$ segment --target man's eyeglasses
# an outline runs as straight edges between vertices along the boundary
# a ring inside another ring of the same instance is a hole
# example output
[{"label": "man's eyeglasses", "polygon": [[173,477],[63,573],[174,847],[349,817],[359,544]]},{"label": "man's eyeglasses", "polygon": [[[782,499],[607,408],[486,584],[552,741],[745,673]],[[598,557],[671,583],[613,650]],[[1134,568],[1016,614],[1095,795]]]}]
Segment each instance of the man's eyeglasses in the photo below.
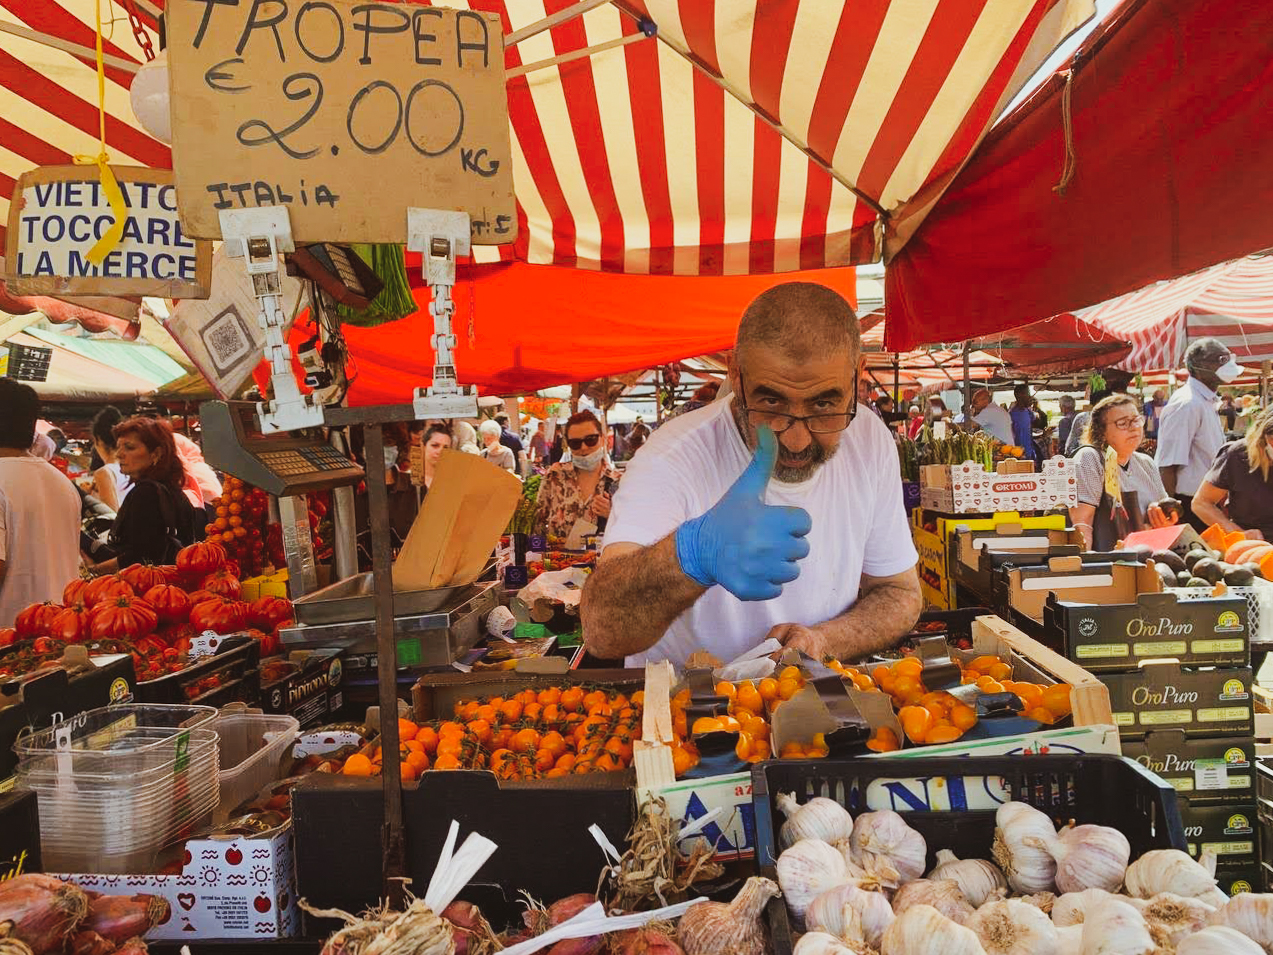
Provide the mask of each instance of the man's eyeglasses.
[{"label": "man's eyeglasses", "polygon": [[591,434],[581,438],[567,439],[567,445],[571,451],[578,451],[585,447],[592,448],[596,446],[601,439],[601,434]]},{"label": "man's eyeglasses", "polygon": [[802,422],[810,433],[837,433],[846,429],[854,418],[857,410],[857,395],[858,373],[855,369],[850,396],[850,405],[848,411],[801,416],[750,409],[746,403],[746,390],[741,371],[739,375],[739,400],[742,408],[747,415],[749,423],[754,427],[762,425],[768,426],[775,434],[781,434],[798,422]]},{"label": "man's eyeglasses", "polygon": [[1142,415],[1136,415],[1118,419],[1112,422],[1113,426],[1118,429],[1127,432],[1131,432],[1142,428],[1146,422],[1146,418]]}]

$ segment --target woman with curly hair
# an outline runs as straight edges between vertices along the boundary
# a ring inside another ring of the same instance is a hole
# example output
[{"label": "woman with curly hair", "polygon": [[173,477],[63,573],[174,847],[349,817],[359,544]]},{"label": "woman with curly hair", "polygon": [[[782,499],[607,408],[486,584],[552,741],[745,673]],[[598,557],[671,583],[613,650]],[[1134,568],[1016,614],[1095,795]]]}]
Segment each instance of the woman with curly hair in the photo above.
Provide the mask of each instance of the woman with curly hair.
[{"label": "woman with curly hair", "polygon": [[135,563],[169,564],[174,561],[177,550],[192,543],[196,537],[194,508],[184,493],[185,471],[168,423],[157,419],[139,416],[127,419],[113,428],[116,459],[123,474],[130,479],[130,489],[119,510],[108,543],[115,556],[88,568],[96,575],[111,573]]},{"label": "woman with curly hair", "polygon": [[1092,408],[1084,439],[1074,458],[1079,504],[1069,509],[1072,522],[1082,532],[1089,548],[1101,551],[1112,550],[1127,532],[1150,527],[1162,527],[1178,522],[1178,512],[1166,513],[1160,505],[1166,494],[1157,466],[1152,458],[1137,450],[1143,441],[1145,420],[1132,398],[1125,394],[1113,394],[1103,399]]},{"label": "woman with curly hair", "polygon": [[1194,497],[1194,513],[1204,521],[1218,525],[1230,532],[1242,531],[1249,538],[1273,541],[1273,406],[1256,414],[1247,429],[1245,437],[1228,443],[1222,447]]}]

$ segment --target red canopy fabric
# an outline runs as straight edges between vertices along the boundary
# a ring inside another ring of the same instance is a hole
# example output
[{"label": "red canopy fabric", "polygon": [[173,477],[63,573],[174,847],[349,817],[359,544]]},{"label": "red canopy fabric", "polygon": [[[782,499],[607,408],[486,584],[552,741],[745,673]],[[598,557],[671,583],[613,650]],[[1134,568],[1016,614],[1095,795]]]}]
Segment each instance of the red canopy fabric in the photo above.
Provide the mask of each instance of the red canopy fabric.
[{"label": "red canopy fabric", "polygon": [[1124,338],[1071,314],[1065,314],[1044,321],[979,338],[971,342],[972,347],[997,355],[1004,364],[1008,375],[1038,377],[1059,376],[1117,364],[1132,352],[1132,345]]},{"label": "red canopy fabric", "polygon": [[1128,0],[1075,56],[1070,89],[1074,174],[1063,194],[1056,191],[1066,153],[1063,113],[1065,82],[1059,73],[990,134],[910,240],[887,264],[886,294],[890,317],[888,348],[904,350],[923,342],[964,340],[1074,310],[1219,262],[1273,246],[1273,125],[1273,4],[1260,0]]},{"label": "red canopy fabric", "polygon": [[[518,263],[463,267],[454,290],[457,374],[462,383],[477,384],[483,393],[508,394],[601,377],[733,347],[738,320],[749,301],[767,288],[786,281],[816,281],[836,289],[852,303],[856,301],[856,275],[852,268],[780,275],[713,277],[628,276]],[[427,289],[414,290],[421,311],[401,320],[372,328],[343,328],[352,355],[350,403],[360,405],[408,401],[413,388],[431,382],[433,354],[429,344],[433,330]],[[299,320],[292,336],[294,343],[313,335],[311,324]],[[408,256],[408,274],[416,282],[420,274],[418,256]]]}]

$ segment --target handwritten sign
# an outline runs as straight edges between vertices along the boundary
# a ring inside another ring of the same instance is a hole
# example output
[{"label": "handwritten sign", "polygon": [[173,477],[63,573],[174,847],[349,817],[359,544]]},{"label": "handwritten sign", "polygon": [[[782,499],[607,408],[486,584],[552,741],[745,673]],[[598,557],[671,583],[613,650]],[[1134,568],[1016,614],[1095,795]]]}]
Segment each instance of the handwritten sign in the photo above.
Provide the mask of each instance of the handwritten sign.
[{"label": "handwritten sign", "polygon": [[465,210],[472,217],[472,243],[511,243],[516,232],[501,23],[498,14],[393,3],[346,0],[170,0],[166,5],[174,164],[180,189],[180,216],[190,235],[220,239],[219,210],[274,205],[287,206],[296,242],[404,242],[407,207]]},{"label": "handwritten sign", "polygon": [[40,167],[19,177],[10,208],[5,259],[5,279],[10,292],[25,295],[81,295],[98,294],[179,298],[206,298],[210,289],[211,243],[193,240],[184,230],[177,214],[179,205],[172,171],[112,165],[129,213],[120,244],[97,265],[88,262],[88,252],[115,220],[101,187],[96,166],[71,166]]}]

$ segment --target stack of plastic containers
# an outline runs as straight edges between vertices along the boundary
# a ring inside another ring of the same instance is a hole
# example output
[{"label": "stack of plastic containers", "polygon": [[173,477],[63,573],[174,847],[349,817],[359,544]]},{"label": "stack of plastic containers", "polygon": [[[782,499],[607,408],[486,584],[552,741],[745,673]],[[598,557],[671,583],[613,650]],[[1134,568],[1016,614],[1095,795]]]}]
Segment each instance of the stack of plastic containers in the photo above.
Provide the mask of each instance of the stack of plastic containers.
[{"label": "stack of plastic containers", "polygon": [[258,711],[234,711],[226,708],[212,725],[219,737],[219,756],[222,769],[219,774],[220,801],[213,821],[218,824],[227,820],[235,809],[279,778],[279,764],[296,738],[299,728],[299,721],[291,716],[262,714]]},{"label": "stack of plastic containers", "polygon": [[219,766],[218,735],[212,725],[217,713],[213,707],[181,705],[117,705],[88,711],[19,740],[13,747],[20,760],[16,770],[16,786],[38,794],[42,853],[47,872],[127,874],[148,872],[159,848],[210,822],[219,801]]}]

